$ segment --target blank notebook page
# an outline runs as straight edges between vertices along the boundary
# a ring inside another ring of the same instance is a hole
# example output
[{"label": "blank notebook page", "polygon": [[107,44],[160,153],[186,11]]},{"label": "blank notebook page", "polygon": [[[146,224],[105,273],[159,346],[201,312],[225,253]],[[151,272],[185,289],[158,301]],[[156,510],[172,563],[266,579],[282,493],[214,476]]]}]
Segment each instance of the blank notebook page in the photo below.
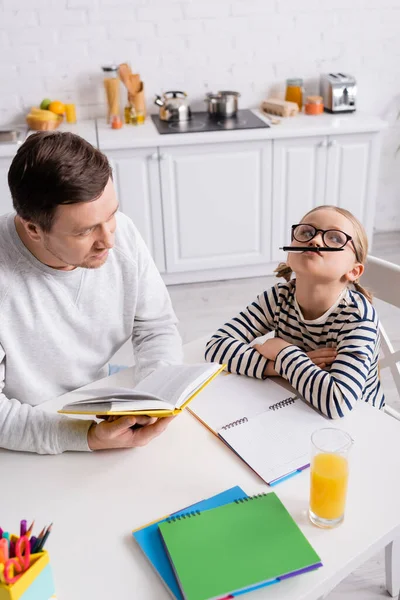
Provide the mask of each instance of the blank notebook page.
[{"label": "blank notebook page", "polygon": [[268,483],[310,463],[311,442],[310,437],[315,430],[327,426],[326,419],[309,407],[302,401],[298,399],[292,403],[275,410],[269,410],[235,426],[217,432],[227,442],[242,459]]},{"label": "blank notebook page", "polygon": [[295,391],[289,391],[272,380],[260,380],[232,374],[224,373],[214,381],[212,388],[207,388],[189,405],[189,410],[216,432],[226,424],[244,417],[250,418],[267,410],[273,404],[295,395]]}]

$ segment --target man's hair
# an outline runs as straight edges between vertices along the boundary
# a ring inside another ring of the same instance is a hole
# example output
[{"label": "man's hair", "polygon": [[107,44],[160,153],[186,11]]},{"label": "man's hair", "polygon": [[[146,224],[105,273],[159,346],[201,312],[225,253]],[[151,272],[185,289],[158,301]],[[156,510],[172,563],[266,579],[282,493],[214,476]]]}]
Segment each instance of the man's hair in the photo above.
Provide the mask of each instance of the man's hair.
[{"label": "man's hair", "polygon": [[29,136],[19,149],[11,164],[8,175],[8,181],[15,211],[24,220],[33,222],[46,232],[51,230],[57,205],[94,201],[101,195],[112,173],[111,167],[105,155],[79,136],[68,132],[39,132]]}]

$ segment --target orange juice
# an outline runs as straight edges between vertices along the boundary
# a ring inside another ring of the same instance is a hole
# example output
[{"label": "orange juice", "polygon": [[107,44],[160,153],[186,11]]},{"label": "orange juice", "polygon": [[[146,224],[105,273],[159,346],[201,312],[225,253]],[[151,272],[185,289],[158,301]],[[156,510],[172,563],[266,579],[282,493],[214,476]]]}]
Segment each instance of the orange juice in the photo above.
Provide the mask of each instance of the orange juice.
[{"label": "orange juice", "polygon": [[337,454],[331,453],[319,453],[314,456],[311,467],[310,511],[320,518],[330,520],[335,520],[340,518],[344,515],[348,478],[348,462],[346,458]]}]

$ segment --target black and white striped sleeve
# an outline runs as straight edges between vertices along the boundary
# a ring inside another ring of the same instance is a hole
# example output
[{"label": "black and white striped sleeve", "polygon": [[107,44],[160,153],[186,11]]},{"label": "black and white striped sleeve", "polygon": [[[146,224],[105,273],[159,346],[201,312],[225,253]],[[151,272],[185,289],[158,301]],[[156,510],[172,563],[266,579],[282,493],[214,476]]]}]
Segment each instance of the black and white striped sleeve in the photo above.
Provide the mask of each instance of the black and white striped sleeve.
[{"label": "black and white striped sleeve", "polygon": [[344,325],[338,337],[337,356],[331,367],[329,372],[323,370],[312,362],[304,351],[295,346],[289,346],[285,348],[277,355],[274,367],[278,374],[287,379],[305,400],[331,419],[340,418],[353,409],[356,402],[362,398],[363,392],[370,370],[372,362],[376,359],[376,347],[379,342],[379,334],[376,322],[368,320],[362,320],[354,322],[349,322]]},{"label": "black and white striped sleeve", "polygon": [[228,371],[261,379],[266,365],[268,361],[258,352],[249,345],[253,340],[275,329],[274,318],[279,296],[278,285],[258,296],[256,300],[249,305],[236,316],[226,323],[211,337],[206,346],[205,356],[206,360],[211,362],[226,363]]}]

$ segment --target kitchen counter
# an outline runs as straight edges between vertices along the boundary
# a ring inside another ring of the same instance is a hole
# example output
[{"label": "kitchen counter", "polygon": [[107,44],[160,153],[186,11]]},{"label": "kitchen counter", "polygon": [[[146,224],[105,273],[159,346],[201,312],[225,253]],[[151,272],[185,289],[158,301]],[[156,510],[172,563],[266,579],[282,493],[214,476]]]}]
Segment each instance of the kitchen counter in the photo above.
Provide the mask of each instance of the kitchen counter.
[{"label": "kitchen counter", "polygon": [[[338,134],[372,132],[379,131],[386,127],[386,122],[379,118],[357,112],[352,114],[332,115],[327,113],[317,116],[310,116],[303,114],[293,117],[280,119],[280,123],[269,128],[210,132],[167,134],[159,134],[150,116],[147,117],[145,124],[138,126],[124,125],[120,130],[114,130],[102,119],[97,119],[97,131],[99,148],[105,151],[123,149],[154,147],[190,145],[225,142],[288,138],[310,136],[333,135]],[[258,109],[253,109],[253,113],[262,119],[268,121]]]},{"label": "kitchen counter", "polygon": [[[105,119],[89,120],[82,120],[75,124],[63,123],[57,131],[69,131],[81,136],[90,143],[104,151],[140,148],[191,145],[240,141],[278,139],[308,136],[316,136],[379,131],[387,126],[386,122],[378,118],[357,112],[352,114],[333,115],[325,113],[318,116],[310,116],[302,114],[289,118],[281,118],[280,123],[269,128],[208,132],[173,134],[159,134],[150,116],[148,116],[144,124],[139,126],[132,126],[124,125],[120,130],[114,130],[106,123]],[[28,131],[21,136],[20,142],[0,144],[0,157],[13,157],[26,136],[34,132]],[[263,120],[268,121],[258,109],[253,109],[254,114]]]},{"label": "kitchen counter", "polygon": [[98,142],[96,128],[96,123],[94,119],[92,120],[83,120],[79,121],[75,124],[71,124],[63,122],[58,129],[58,131],[67,131],[78,135],[83,138],[94,146],[98,148]]},{"label": "kitchen counter", "polygon": [[[79,121],[75,124],[70,124],[64,121],[58,128],[56,131],[63,132],[70,132],[78,135],[83,138],[94,146],[98,148],[98,143],[96,129],[96,123],[94,119],[90,120],[83,120]],[[28,130],[27,136],[31,135],[38,132],[32,130]]]},{"label": "kitchen counter", "polygon": [[[95,120],[83,120],[75,124],[63,123],[56,131],[68,131],[76,134],[82,137],[97,148],[98,146],[96,124]],[[32,130],[28,130],[28,126],[16,126],[15,128],[20,130],[21,134],[18,142],[8,142],[0,143],[0,158],[12,158],[16,153],[18,149],[28,136],[36,132]],[[9,129],[13,128],[11,125]]]}]

